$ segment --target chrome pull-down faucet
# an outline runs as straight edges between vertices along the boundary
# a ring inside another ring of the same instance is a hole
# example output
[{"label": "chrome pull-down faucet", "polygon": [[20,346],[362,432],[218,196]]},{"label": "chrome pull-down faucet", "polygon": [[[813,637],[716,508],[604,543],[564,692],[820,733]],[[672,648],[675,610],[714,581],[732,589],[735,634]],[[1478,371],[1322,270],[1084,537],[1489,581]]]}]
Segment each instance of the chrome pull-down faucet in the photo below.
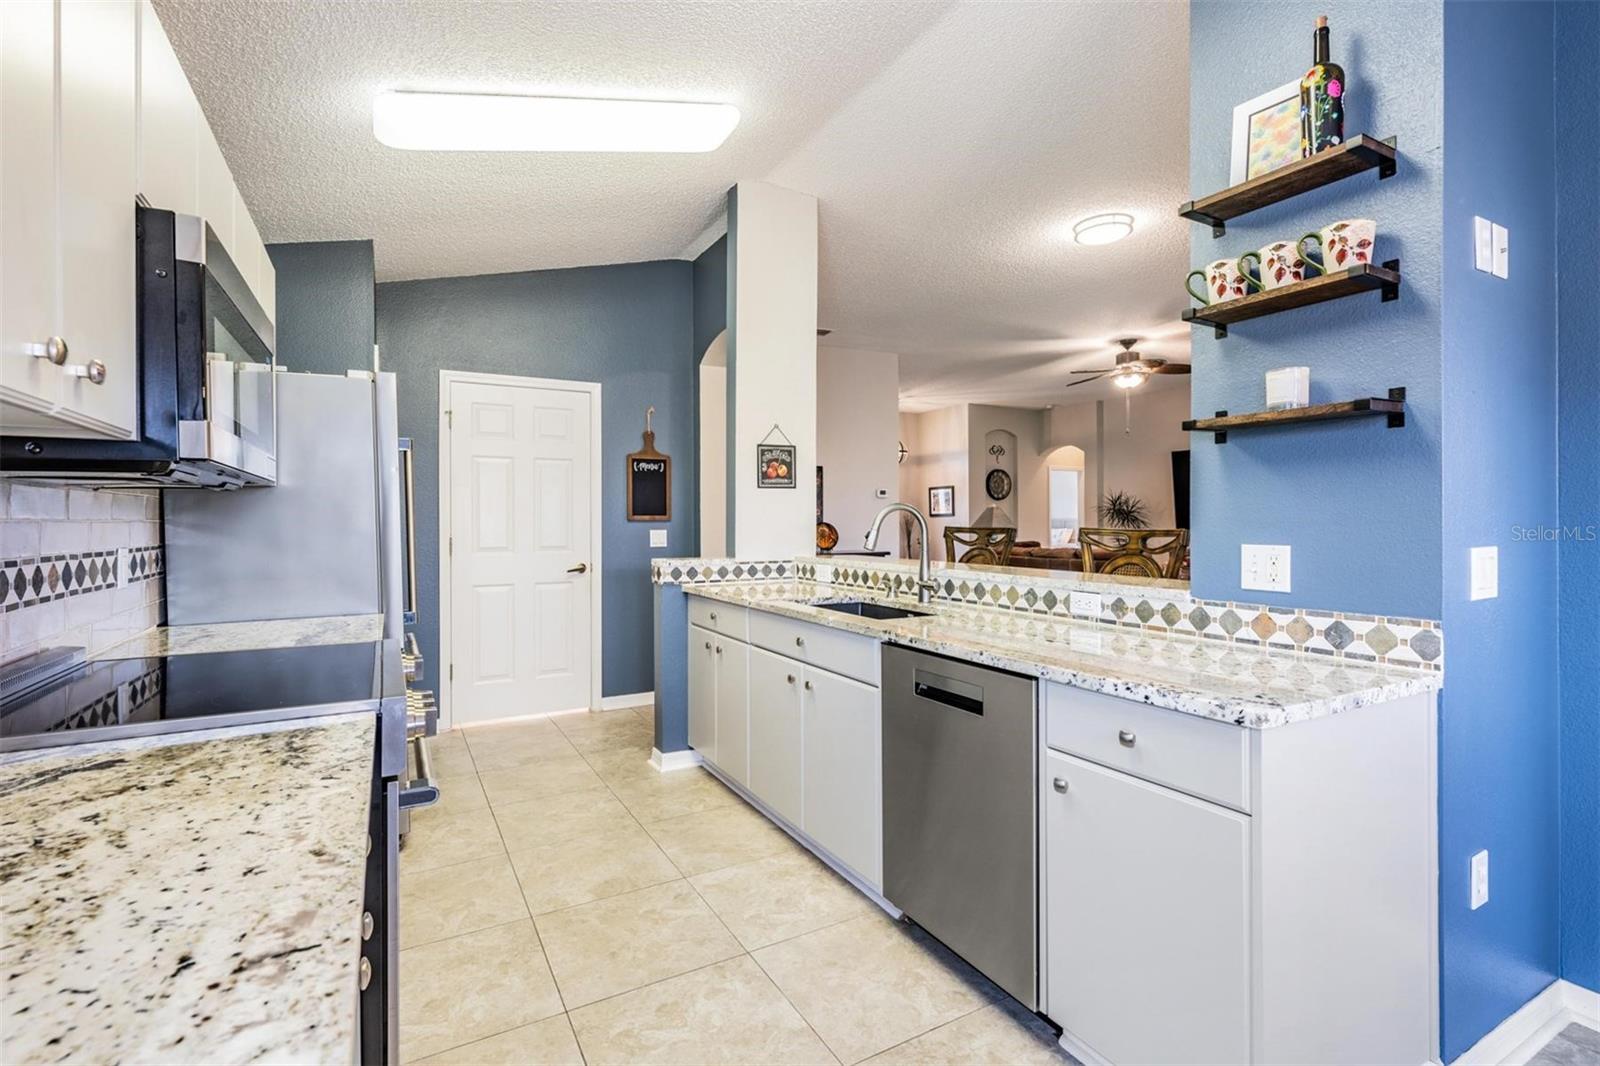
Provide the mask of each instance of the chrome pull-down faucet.
[{"label": "chrome pull-down faucet", "polygon": [[869,551],[875,550],[882,526],[887,516],[896,511],[906,512],[915,519],[920,533],[920,550],[917,586],[917,599],[920,604],[929,604],[937,585],[930,578],[929,549],[929,529],[927,521],[921,512],[911,505],[897,502],[885,506],[877,515],[865,539],[865,548]]}]

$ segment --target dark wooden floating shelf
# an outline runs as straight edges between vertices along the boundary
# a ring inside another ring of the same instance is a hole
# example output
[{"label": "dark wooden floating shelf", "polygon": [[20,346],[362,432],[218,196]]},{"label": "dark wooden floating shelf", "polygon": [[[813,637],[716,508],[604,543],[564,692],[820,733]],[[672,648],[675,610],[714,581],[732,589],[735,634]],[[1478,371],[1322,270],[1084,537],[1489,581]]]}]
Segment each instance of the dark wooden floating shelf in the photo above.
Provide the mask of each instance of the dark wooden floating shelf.
[{"label": "dark wooden floating shelf", "polygon": [[1381,267],[1365,264],[1233,300],[1183,312],[1181,319],[1194,325],[1214,327],[1217,338],[1226,337],[1228,325],[1262,316],[1379,289],[1384,303],[1398,298],[1401,279],[1399,274],[1400,260],[1387,260]]},{"label": "dark wooden floating shelf", "polygon": [[1225,411],[1218,411],[1215,418],[1186,420],[1182,425],[1183,430],[1194,432],[1212,432],[1216,443],[1226,443],[1230,430],[1288,426],[1305,423],[1385,415],[1389,429],[1405,426],[1405,387],[1389,388],[1387,398],[1371,397],[1297,408],[1230,415]]},{"label": "dark wooden floating shelf", "polygon": [[1361,134],[1335,147],[1201,199],[1183,204],[1178,211],[1181,216],[1211,226],[1214,238],[1225,234],[1226,221],[1300,194],[1338,181],[1369,169],[1377,168],[1380,181],[1396,173],[1396,142],[1394,137],[1382,140]]}]

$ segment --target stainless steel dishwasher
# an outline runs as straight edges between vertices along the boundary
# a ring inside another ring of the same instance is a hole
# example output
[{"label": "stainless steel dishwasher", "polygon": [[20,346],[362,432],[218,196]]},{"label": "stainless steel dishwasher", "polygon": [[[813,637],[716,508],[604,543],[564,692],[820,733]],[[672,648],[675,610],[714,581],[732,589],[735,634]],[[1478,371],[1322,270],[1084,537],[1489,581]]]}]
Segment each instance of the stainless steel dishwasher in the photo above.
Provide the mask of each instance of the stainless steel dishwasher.
[{"label": "stainless steel dishwasher", "polygon": [[1037,740],[1035,679],[896,646],[885,646],[882,663],[883,735],[884,897],[1032,1011],[1037,1009]]}]

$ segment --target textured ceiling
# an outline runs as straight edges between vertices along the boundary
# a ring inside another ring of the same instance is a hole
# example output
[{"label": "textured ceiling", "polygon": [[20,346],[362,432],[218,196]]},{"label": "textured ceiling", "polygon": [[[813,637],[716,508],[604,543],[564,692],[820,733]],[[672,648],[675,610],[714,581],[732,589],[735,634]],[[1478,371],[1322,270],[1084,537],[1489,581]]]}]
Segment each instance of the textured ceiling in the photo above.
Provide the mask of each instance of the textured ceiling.
[{"label": "textured ceiling", "polygon": [[[266,240],[374,239],[380,280],[524,270],[676,257],[697,252],[721,215],[723,192],[737,180],[763,179],[818,195],[821,203],[820,324],[833,329],[830,344],[901,352],[902,405],[917,410],[957,401],[1045,405],[1111,395],[1103,381],[1062,392],[1067,370],[1110,363],[1113,336],[1140,335],[1143,354],[1186,360],[1189,337],[1177,324],[1189,236],[1174,207],[1187,197],[1187,6],[1181,3],[907,3],[885,0],[821,3],[704,3],[682,0],[509,3],[273,0],[154,0]],[[739,105],[744,117],[725,146],[709,154],[660,156],[402,152],[379,145],[371,134],[371,94],[383,88],[533,92],[715,100]],[[1135,235],[1118,244],[1090,249],[1071,241],[1071,221],[1107,209],[1135,215]]]}]

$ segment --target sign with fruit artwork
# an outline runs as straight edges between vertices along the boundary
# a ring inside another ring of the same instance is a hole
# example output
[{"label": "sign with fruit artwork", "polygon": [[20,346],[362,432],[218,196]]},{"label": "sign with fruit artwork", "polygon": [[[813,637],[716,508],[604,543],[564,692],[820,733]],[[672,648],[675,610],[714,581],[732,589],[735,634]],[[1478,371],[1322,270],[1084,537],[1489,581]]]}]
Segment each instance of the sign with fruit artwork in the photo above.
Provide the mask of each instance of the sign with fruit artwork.
[{"label": "sign with fruit artwork", "polygon": [[797,483],[795,474],[796,464],[796,449],[792,444],[763,444],[758,445],[758,459],[757,463],[758,487],[765,488],[795,488]]}]

